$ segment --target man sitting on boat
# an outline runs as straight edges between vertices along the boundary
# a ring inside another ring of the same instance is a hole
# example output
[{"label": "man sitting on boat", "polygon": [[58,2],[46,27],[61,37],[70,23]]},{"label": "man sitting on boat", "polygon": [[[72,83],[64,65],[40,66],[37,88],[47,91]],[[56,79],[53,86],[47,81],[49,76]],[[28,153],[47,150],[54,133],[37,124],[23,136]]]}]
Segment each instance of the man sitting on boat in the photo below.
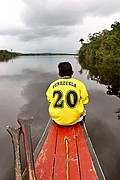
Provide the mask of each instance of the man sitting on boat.
[{"label": "man sitting on boat", "polygon": [[84,107],[88,102],[88,94],[85,85],[80,81],[74,78],[72,78],[73,72],[74,74],[71,64],[68,62],[60,62],[58,66],[59,74],[60,78],[57,80],[51,83],[46,93],[48,102],[50,103],[49,108],[49,113],[51,117],[56,123],[60,125],[67,126],[73,125],[81,121],[83,121],[86,114]]}]

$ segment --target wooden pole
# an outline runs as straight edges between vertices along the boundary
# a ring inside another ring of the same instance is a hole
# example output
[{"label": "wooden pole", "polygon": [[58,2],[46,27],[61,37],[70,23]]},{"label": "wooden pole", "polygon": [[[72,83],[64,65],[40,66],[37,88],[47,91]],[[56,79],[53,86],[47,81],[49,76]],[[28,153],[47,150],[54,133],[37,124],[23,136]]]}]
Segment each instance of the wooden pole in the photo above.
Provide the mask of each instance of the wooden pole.
[{"label": "wooden pole", "polygon": [[15,179],[18,180],[22,180],[22,169],[21,162],[20,147],[20,140],[21,128],[15,129],[16,128],[11,128],[8,126],[7,125],[7,130],[8,132],[11,136],[13,144],[14,154],[14,159],[15,173]]},{"label": "wooden pole", "polygon": [[26,166],[28,174],[28,179],[31,180],[36,180],[35,173],[34,163],[33,150],[32,144],[31,131],[31,126],[33,119],[34,118],[31,118],[27,120],[25,120],[18,118],[17,120],[21,127],[23,135],[24,143],[24,148],[26,160]]}]

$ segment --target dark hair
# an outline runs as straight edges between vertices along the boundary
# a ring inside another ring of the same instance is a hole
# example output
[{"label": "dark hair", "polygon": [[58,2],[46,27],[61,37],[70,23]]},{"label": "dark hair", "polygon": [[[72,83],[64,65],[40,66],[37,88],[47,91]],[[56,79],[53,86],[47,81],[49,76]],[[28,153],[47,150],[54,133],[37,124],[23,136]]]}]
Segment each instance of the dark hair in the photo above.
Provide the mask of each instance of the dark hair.
[{"label": "dark hair", "polygon": [[71,64],[68,62],[62,62],[58,64],[59,74],[61,77],[66,76],[72,76],[73,72]]}]

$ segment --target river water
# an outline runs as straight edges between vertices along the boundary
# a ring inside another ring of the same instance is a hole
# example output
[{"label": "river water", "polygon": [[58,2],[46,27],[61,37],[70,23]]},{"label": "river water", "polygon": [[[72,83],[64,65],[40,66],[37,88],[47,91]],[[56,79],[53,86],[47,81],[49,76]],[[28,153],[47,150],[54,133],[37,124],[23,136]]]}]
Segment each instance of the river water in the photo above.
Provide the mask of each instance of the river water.
[{"label": "river water", "polygon": [[32,126],[32,131],[33,145],[35,149],[35,147],[44,130],[49,118],[48,111],[48,104],[46,98],[45,93],[48,87],[51,82],[58,78],[57,70],[57,66],[59,62],[64,61],[68,61],[72,64],[74,71],[74,75],[73,77],[78,79],[85,83],[89,94],[89,103],[86,108],[87,110],[87,114],[86,123],[88,131],[97,155],[107,180],[119,180],[120,178],[120,122],[117,111],[120,109],[120,99],[113,95],[114,96],[107,95],[106,90],[107,92],[106,86],[95,81],[88,79],[88,71],[84,69],[82,74],[79,72],[81,68],[77,60],[74,56],[23,56],[11,60],[7,62],[1,62],[0,65],[0,180],[7,180],[9,179],[14,180],[14,162],[13,149],[10,135],[7,133],[6,128],[8,126],[17,128],[19,126],[17,122],[17,118],[19,117],[24,119],[32,117],[34,118]]}]

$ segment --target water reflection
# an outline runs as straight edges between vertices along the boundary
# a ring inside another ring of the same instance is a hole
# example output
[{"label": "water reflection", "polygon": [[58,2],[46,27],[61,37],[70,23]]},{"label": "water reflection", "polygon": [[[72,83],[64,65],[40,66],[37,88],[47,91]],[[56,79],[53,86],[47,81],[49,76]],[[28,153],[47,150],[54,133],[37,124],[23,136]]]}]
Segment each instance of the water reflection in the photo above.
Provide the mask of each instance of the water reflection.
[{"label": "water reflection", "polygon": [[[46,99],[45,92],[49,84],[54,80],[58,78],[57,73],[57,66],[60,61],[73,61],[73,64],[76,64],[73,57],[69,57],[49,56],[51,57],[40,56],[32,57],[34,56],[24,57],[23,56],[16,59],[13,59],[7,62],[0,62],[0,145],[1,143],[0,150],[0,180],[14,179],[14,167],[12,143],[10,138],[6,130],[7,126],[18,128],[19,126],[16,120],[18,116],[20,118],[24,118],[35,117],[32,126],[32,131],[33,145],[35,149],[35,147],[44,130],[46,125],[49,118],[48,113],[48,103]],[[23,160],[23,164],[25,164],[24,162]]]},{"label": "water reflection", "polygon": [[107,91],[106,90],[107,95],[115,95],[120,98],[120,65],[115,63],[103,64],[98,63],[98,64],[95,65],[90,63],[85,62],[81,62],[81,67],[80,74],[84,73],[83,72],[83,69],[87,69],[88,71],[87,79],[89,80],[90,79],[94,81],[96,81],[100,83],[101,84],[102,84],[106,85]]},{"label": "water reflection", "polygon": [[89,93],[89,98],[90,100],[88,106],[86,106],[87,110],[87,115],[86,122],[89,132],[91,138],[99,159],[102,167],[104,171],[106,178],[110,180],[118,180],[120,176],[120,170],[119,172],[120,162],[120,143],[119,139],[120,135],[120,121],[117,120],[117,116],[119,111],[120,103],[119,98],[116,98],[116,96],[107,96],[105,92],[106,91],[106,87],[97,82],[97,78],[93,81],[88,79],[89,75],[89,70],[83,70],[83,66],[81,69],[81,76],[79,72],[80,66],[77,60],[72,56],[38,56],[30,57],[24,56],[26,57],[19,57],[15,60],[7,62],[8,63],[2,62],[0,64],[0,145],[0,180],[14,179],[14,174],[13,153],[12,144],[9,136],[6,130],[6,126],[8,125],[12,127],[18,127],[18,123],[16,123],[16,118],[19,117],[21,118],[34,117],[34,120],[32,126],[32,135],[34,148],[37,143],[43,132],[49,118],[48,111],[48,103],[46,99],[45,92],[49,84],[53,81],[58,78],[57,71],[57,66],[59,62],[64,61],[69,61],[73,66],[74,72],[74,77],[80,80],[85,83]]}]

